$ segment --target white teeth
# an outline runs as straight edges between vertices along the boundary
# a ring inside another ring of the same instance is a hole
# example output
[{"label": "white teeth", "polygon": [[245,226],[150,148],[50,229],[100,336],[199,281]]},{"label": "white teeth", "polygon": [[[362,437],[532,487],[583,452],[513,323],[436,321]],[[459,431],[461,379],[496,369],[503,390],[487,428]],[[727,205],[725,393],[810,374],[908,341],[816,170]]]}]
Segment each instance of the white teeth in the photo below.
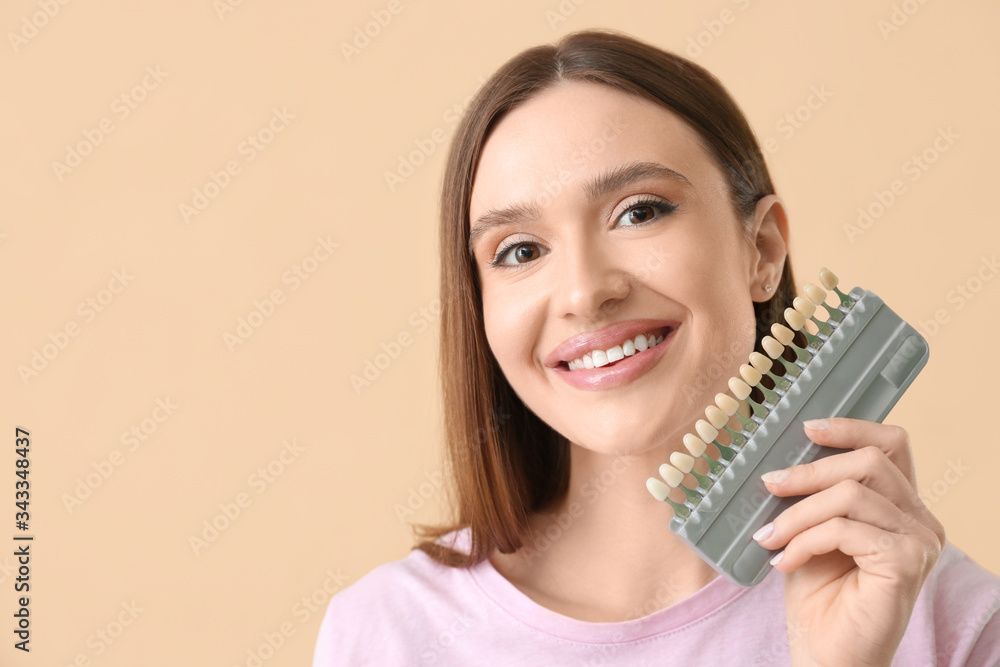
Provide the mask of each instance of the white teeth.
[{"label": "white teeth", "polygon": [[794,297],[793,304],[794,309],[798,311],[806,318],[811,318],[816,309],[816,304],[802,297]]},{"label": "white teeth", "polygon": [[759,371],[748,364],[742,364],[739,370],[741,376],[748,385],[755,386],[761,382],[762,375]]},{"label": "white teeth", "polygon": [[776,359],[782,355],[784,347],[778,340],[770,336],[765,336],[761,342],[762,346],[767,354],[773,359]]},{"label": "white teeth", "polygon": [[670,487],[660,480],[652,477],[648,479],[646,484],[647,488],[653,497],[660,501],[664,501],[668,496],[670,491]]},{"label": "white teeth", "polygon": [[718,406],[726,415],[731,416],[737,412],[739,408],[739,402],[731,396],[723,393],[716,394],[716,403]]},{"label": "white teeth", "polygon": [[695,425],[696,431],[701,438],[703,440],[707,443],[712,442],[717,438],[719,431],[705,420],[698,420]]},{"label": "white teeth", "polygon": [[671,453],[669,460],[671,464],[683,473],[687,473],[691,472],[693,468],[694,460],[691,456],[680,452],[676,451]]},{"label": "white teeth", "polygon": [[775,322],[772,326],[771,330],[773,337],[783,345],[788,346],[794,339],[794,332],[787,327],[777,322]]},{"label": "white teeth", "polygon": [[693,434],[688,433],[683,436],[683,443],[692,456],[700,456],[706,451],[706,443]]},{"label": "white teeth", "polygon": [[659,471],[660,475],[669,486],[676,487],[680,485],[683,479],[683,473],[669,464],[664,463],[660,466]]},{"label": "white teeth", "polygon": [[729,422],[728,415],[715,405],[711,405],[706,408],[705,413],[708,420],[716,429],[720,429]]},{"label": "white teeth", "polygon": [[827,290],[833,290],[839,283],[838,277],[832,272],[825,268],[821,268],[819,277],[822,284]]},{"label": "white teeth", "polygon": [[[764,373],[770,370],[772,366],[772,361],[768,358],[758,352],[752,352],[750,355],[750,363],[761,372]],[[774,328],[772,325],[772,332]]]},{"label": "white teeth", "polygon": [[624,358],[646,350],[660,343],[666,338],[663,334],[658,337],[651,333],[646,335],[642,334],[606,350],[594,350],[568,363],[570,370],[598,368]]}]

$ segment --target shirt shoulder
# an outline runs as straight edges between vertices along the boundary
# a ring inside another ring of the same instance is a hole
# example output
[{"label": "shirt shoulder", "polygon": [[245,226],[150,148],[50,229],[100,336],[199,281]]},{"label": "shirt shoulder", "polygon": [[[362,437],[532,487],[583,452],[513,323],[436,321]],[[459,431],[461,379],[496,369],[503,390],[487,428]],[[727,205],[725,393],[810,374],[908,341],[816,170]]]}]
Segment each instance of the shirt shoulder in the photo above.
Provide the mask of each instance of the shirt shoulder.
[{"label": "shirt shoulder", "polygon": [[918,656],[933,660],[930,664],[942,666],[996,667],[1000,662],[1000,577],[981,566],[952,544],[948,542],[922,589],[894,664],[915,664],[906,660]]},{"label": "shirt shoulder", "polygon": [[336,593],[328,604],[315,645],[313,667],[326,667],[331,665],[416,664],[425,637],[434,636],[439,620],[460,616],[469,605],[468,598],[473,594],[471,577],[466,569],[446,566],[437,562],[421,550],[415,548],[404,558],[378,566],[355,582]]}]

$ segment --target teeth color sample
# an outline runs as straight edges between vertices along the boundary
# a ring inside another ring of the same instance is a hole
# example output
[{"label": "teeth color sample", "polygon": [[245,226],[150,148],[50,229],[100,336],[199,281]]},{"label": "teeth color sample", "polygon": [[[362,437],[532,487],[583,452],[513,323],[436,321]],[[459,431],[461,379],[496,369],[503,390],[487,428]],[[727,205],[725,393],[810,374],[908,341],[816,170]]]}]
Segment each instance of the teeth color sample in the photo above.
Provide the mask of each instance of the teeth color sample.
[{"label": "teeth color sample", "polygon": [[784,348],[777,340],[770,336],[766,336],[762,341],[762,346],[767,354],[773,359],[776,359],[782,355]]},{"label": "teeth color sample", "polygon": [[693,434],[688,433],[684,436],[683,441],[685,446],[691,454],[693,456],[700,457],[706,450],[706,443]]},{"label": "teeth color sample", "polygon": [[681,452],[674,451],[670,456],[670,463],[683,473],[688,473],[692,471],[694,463],[694,459],[690,456]]},{"label": "teeth color sample", "polygon": [[665,501],[668,495],[669,495],[670,487],[660,480],[652,477],[647,479],[646,486],[650,493],[659,501]]},{"label": "teeth color sample", "polygon": [[752,366],[753,366],[762,373],[768,372],[772,366],[772,361],[767,357],[755,351],[750,354],[749,359]]},{"label": "teeth color sample", "polygon": [[788,307],[784,312],[785,318],[791,328],[796,331],[800,330],[805,325],[805,317],[798,311]]},{"label": "teeth color sample", "polygon": [[783,345],[788,345],[794,340],[794,332],[780,323],[774,323],[771,329],[773,337]]},{"label": "teeth color sample", "polygon": [[705,413],[708,420],[716,429],[720,429],[728,423],[728,415],[715,405],[711,405],[706,408]]},{"label": "teeth color sample", "polygon": [[794,297],[793,304],[794,309],[801,313],[806,318],[811,318],[816,309],[816,304],[802,297]]},{"label": "teeth color sample", "polygon": [[744,400],[749,396],[751,389],[742,379],[733,377],[729,381],[729,385],[730,389],[736,398],[740,400]]},{"label": "teeth color sample", "polygon": [[825,302],[826,298],[826,292],[820,288],[810,283],[806,283],[803,288],[805,294],[814,304],[819,305]]},{"label": "teeth color sample", "polygon": [[[745,481],[746,467],[739,457],[750,456],[774,442],[773,431],[783,426],[774,419],[774,409],[782,419],[781,404],[791,410],[808,387],[810,364],[826,342],[838,340],[832,334],[843,323],[852,323],[851,310],[863,295],[857,287],[848,296],[838,289],[839,278],[825,267],[819,273],[820,287],[811,283],[803,283],[801,295],[792,299],[792,307],[784,309],[784,322],[774,322],[759,344],[764,352],[750,351],[747,363],[740,364],[737,376],[728,379],[729,393],[716,393],[715,404],[705,407],[704,418],[696,421],[692,433],[683,434],[684,451],[670,452],[669,461],[659,467],[660,478],[650,477],[645,484],[653,497],[670,504],[674,512],[672,521],[684,522],[714,520]],[[662,341],[663,337],[641,336],[605,351],[595,350],[571,363],[571,369],[598,366],[639,352]],[[668,497],[674,487],[685,493],[686,500],[678,503]],[[687,487],[683,483],[687,475],[692,475],[697,486]],[[709,445],[718,450],[718,459],[706,453]],[[695,471],[695,464],[707,466],[706,474]],[[801,376],[807,384],[797,390],[796,384]],[[826,302],[831,295],[837,302],[834,307]],[[818,310],[823,312],[823,320],[813,317]],[[805,339],[806,343],[800,347],[795,338]],[[751,397],[755,392],[762,396],[759,400]],[[769,383],[763,383],[763,375],[768,375]],[[811,318],[814,327],[805,328]],[[844,335],[856,335],[852,328]],[[719,436],[724,429],[726,436],[720,441]],[[764,440],[753,440],[761,433]]]},{"label": "teeth color sample", "polygon": [[824,266],[820,271],[819,275],[821,283],[827,290],[832,290],[839,284],[839,280],[836,275]]},{"label": "teeth color sample", "polygon": [[731,396],[723,393],[720,393],[715,396],[716,404],[726,415],[731,416],[737,412],[739,408],[739,402]]},{"label": "teeth color sample", "polygon": [[669,464],[665,463],[659,467],[659,473],[670,487],[676,487],[680,485],[683,478],[683,473]]},{"label": "teeth color sample", "polygon": [[750,386],[755,386],[760,383],[762,376],[760,372],[748,364],[741,365],[739,370],[742,377]]},{"label": "teeth color sample", "polygon": [[698,420],[695,425],[695,429],[700,437],[707,443],[714,441],[718,435],[719,431],[705,420]]}]

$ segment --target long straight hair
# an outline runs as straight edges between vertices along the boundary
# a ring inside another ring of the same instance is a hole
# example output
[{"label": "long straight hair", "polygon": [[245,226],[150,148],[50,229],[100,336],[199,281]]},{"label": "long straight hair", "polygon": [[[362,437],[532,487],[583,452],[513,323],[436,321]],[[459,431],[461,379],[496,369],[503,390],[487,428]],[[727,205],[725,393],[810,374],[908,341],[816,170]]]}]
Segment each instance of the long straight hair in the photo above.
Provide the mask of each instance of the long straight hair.
[{"label": "long straight hair", "polygon": [[[522,546],[530,517],[566,496],[569,478],[569,442],[527,408],[509,385],[490,349],[484,330],[481,290],[472,255],[468,251],[470,200],[473,180],[483,146],[491,130],[506,113],[547,88],[565,80],[597,82],[649,100],[675,113],[693,128],[727,180],[732,205],[748,243],[756,202],[775,191],[760,148],[740,108],[713,74],[692,62],[613,30],[587,30],[569,34],[555,44],[531,47],[506,62],[479,88],[459,124],[449,150],[441,197],[440,258],[441,320],[439,366],[444,415],[446,494],[451,517],[443,526],[416,525],[417,547],[445,566],[468,567],[488,557],[495,550],[510,554]],[[787,258],[781,278],[770,301],[754,304],[756,319],[756,348],[795,296],[790,262]],[[438,538],[463,527],[471,529],[468,554],[438,542]]]}]

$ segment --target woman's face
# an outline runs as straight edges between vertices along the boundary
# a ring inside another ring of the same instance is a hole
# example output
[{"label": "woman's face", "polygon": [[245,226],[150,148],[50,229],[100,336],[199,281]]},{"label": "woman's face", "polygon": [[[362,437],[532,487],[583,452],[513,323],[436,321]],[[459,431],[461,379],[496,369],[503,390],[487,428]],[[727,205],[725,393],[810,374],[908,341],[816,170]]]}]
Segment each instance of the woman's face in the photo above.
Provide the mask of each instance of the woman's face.
[{"label": "woman's face", "polygon": [[470,209],[472,247],[482,290],[486,334],[492,351],[514,391],[534,413],[573,443],[601,453],[635,454],[682,437],[753,350],[755,325],[752,301],[770,298],[763,285],[777,286],[784,260],[786,229],[782,205],[772,196],[762,200],[752,225],[762,240],[748,244],[733,211],[725,179],[690,128],[673,113],[653,103],[598,83],[564,82],[537,95],[508,113],[496,126],[484,146],[474,181]]}]

